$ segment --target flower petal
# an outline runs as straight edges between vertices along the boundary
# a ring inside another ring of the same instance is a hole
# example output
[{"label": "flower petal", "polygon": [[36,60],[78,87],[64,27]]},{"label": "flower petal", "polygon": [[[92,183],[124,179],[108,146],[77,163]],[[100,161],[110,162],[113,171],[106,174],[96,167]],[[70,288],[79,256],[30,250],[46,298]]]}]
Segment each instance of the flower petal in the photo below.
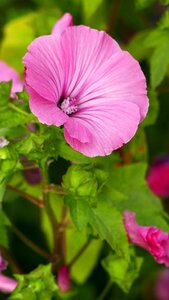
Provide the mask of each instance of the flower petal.
[{"label": "flower petal", "polygon": [[54,25],[52,29],[52,34],[55,34],[60,35],[67,27],[72,26],[73,26],[73,18],[71,14],[67,13],[65,13]]},{"label": "flower petal", "polygon": [[145,116],[148,109],[148,100],[146,94],[146,80],[138,62],[126,51],[122,51],[116,42],[108,35],[104,32],[95,30],[84,26],[74,26],[66,28],[61,37],[61,42],[64,60],[64,73],[65,79],[64,94],[68,95],[73,98],[77,98],[79,104],[88,106],[88,101],[99,100],[95,104],[101,101],[100,98],[105,99],[123,101],[133,102],[138,105],[142,120]]},{"label": "flower petal", "polygon": [[43,36],[36,39],[32,42],[28,48],[28,53],[24,56],[23,61],[25,65],[25,77],[26,85],[32,87],[40,96],[49,100],[55,103],[59,100],[62,94],[64,78],[64,76],[62,64],[60,44],[59,37],[55,35],[51,35],[49,36]]},{"label": "flower petal", "polygon": [[[99,106],[91,107],[85,109],[80,111],[70,118],[68,123],[65,123],[65,138],[70,145],[76,150],[90,157],[106,155],[110,154],[114,150],[120,147],[125,143],[129,141],[134,134],[137,129],[138,124],[140,120],[140,115],[138,107],[134,103],[126,102],[119,102],[116,101],[112,102],[111,101],[109,106],[104,104]],[[77,122],[84,126],[90,133],[91,137],[89,141],[85,140],[83,143],[83,132],[78,129],[78,125],[75,126],[76,122]],[[69,129],[71,122],[73,127],[70,131]]]},{"label": "flower petal", "polygon": [[31,111],[36,115],[38,119],[41,123],[49,125],[53,125],[60,126],[64,124],[69,117],[65,114],[58,108],[56,103],[49,101],[46,99],[42,97],[31,88],[27,86],[27,90],[30,96],[29,104],[30,106]]}]

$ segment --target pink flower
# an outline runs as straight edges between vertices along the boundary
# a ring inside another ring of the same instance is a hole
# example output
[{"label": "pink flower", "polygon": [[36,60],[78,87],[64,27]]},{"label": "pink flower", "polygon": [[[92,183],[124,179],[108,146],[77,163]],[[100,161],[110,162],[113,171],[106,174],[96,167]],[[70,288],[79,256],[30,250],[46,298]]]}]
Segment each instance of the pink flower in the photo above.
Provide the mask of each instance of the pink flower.
[{"label": "pink flower", "polygon": [[15,97],[15,93],[17,92],[21,92],[23,88],[23,85],[21,81],[17,72],[11,67],[4,62],[2,61],[0,61],[0,82],[7,82],[11,80],[12,80],[11,97]]},{"label": "pink flower", "polygon": [[15,289],[18,283],[17,281],[9,277],[2,274],[0,274],[0,291],[4,293],[12,293]]},{"label": "pink flower", "polygon": [[169,269],[163,269],[160,273],[156,283],[155,286],[155,290],[154,288],[155,295],[158,300],[169,300]]},{"label": "pink flower", "polygon": [[149,252],[151,253],[151,254],[158,263],[163,263],[167,266],[169,266],[169,233],[167,232],[163,232],[159,229],[155,227],[141,226],[139,226],[136,222],[135,218],[135,214],[132,212],[126,211],[123,213],[124,219],[124,223],[128,236],[130,242],[139,246],[145,249]]},{"label": "pink flower", "polygon": [[153,193],[160,197],[169,197],[169,156],[162,156],[155,160],[151,166],[148,173],[147,180],[149,186]]},{"label": "pink flower", "polygon": [[30,44],[28,51],[23,60],[25,67],[25,84],[30,97],[30,107],[41,123],[58,126],[64,125],[64,135],[67,142],[76,150],[90,157],[107,155],[127,142],[132,138],[136,131],[139,123],[144,119],[148,109],[148,101],[146,93],[146,83],[145,78],[137,61],[127,52],[122,50],[119,46],[116,41],[103,31],[99,31],[85,26],[71,26],[72,20],[70,15],[66,13],[55,25],[53,31],[53,35],[39,37]]},{"label": "pink flower", "polygon": [[3,258],[0,254],[0,273],[6,269],[8,264]]},{"label": "pink flower", "polygon": [[66,291],[70,290],[70,284],[71,286],[70,279],[69,268],[65,265],[63,265],[59,267],[58,276],[58,285],[60,289],[62,292],[66,292]]}]

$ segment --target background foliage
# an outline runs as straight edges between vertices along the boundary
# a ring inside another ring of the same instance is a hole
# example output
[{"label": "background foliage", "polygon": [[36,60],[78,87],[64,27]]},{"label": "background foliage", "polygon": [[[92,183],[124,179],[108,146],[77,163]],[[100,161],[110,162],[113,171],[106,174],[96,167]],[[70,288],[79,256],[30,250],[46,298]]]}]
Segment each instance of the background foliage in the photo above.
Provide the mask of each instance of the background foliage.
[{"label": "background foliage", "polygon": [[[28,97],[25,91],[18,95],[19,99],[24,99],[23,103],[9,101],[11,83],[0,83],[0,136],[5,136],[10,142],[7,147],[0,149],[0,248],[4,256],[10,263],[6,274],[11,275],[17,273],[16,277],[19,281],[18,288],[8,299],[76,299],[87,300],[102,299],[127,300],[156,299],[153,290],[153,284],[160,268],[144,250],[132,247],[128,243],[122,220],[122,212],[127,209],[136,212],[138,222],[143,225],[155,225],[169,232],[168,199],[162,200],[155,196],[148,188],[146,178],[148,167],[155,157],[169,152],[169,77],[169,0],[129,0],[64,0],[60,1],[52,0],[0,0],[0,58],[16,69],[23,79],[22,58],[29,43],[39,35],[50,34],[52,26],[64,12],[69,12],[73,15],[75,24],[83,24],[106,31],[116,39],[123,49],[127,49],[140,63],[147,79],[150,106],[148,114],[132,141],[118,151],[113,152],[110,156],[91,159],[86,157],[70,148],[64,140],[62,129],[54,127],[48,127],[39,123],[29,110]],[[63,263],[69,264],[71,270],[72,288],[68,293],[60,293],[56,280],[57,266]],[[30,185],[23,173],[25,167],[22,161],[23,156],[33,162],[33,166],[41,169],[43,179],[39,184]],[[57,219],[64,232],[55,237],[61,245],[66,236],[66,256],[62,247],[57,249],[60,258],[53,266],[53,275],[51,269],[54,242],[53,231]],[[85,249],[77,260],[75,255]],[[0,299],[7,299],[5,295],[0,294]],[[35,129],[30,131],[30,123]],[[34,243],[39,245],[37,250]]]}]

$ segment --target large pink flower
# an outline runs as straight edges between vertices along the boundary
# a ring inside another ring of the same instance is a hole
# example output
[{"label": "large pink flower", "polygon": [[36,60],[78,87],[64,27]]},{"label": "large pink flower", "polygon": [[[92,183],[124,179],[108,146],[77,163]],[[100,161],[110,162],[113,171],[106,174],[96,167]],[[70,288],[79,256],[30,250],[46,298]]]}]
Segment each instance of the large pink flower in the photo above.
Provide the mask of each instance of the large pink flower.
[{"label": "large pink flower", "polygon": [[90,157],[106,155],[129,141],[134,135],[141,120],[145,117],[148,107],[148,100],[146,94],[146,83],[145,78],[137,61],[127,52],[122,50],[117,43],[109,35],[102,31],[98,31],[85,26],[71,26],[72,20],[70,14],[65,14],[54,26],[52,35],[39,37],[32,42],[23,60],[25,65],[25,82],[27,90],[30,95],[30,107],[33,113],[38,117],[39,121],[48,125],[64,126],[64,135],[67,142],[76,150]]},{"label": "large pink flower", "polygon": [[151,254],[158,263],[163,263],[167,266],[169,266],[169,233],[167,232],[163,232],[159,229],[155,227],[141,226],[137,224],[135,219],[135,215],[133,212],[125,211],[123,215],[124,217],[124,223],[128,236],[130,242],[139,246],[145,249],[151,253]]},{"label": "large pink flower", "polygon": [[3,61],[0,61],[0,82],[7,82],[11,80],[12,80],[11,97],[14,97],[16,92],[21,92],[23,88],[23,84],[20,79],[18,74],[13,68],[8,65]]}]

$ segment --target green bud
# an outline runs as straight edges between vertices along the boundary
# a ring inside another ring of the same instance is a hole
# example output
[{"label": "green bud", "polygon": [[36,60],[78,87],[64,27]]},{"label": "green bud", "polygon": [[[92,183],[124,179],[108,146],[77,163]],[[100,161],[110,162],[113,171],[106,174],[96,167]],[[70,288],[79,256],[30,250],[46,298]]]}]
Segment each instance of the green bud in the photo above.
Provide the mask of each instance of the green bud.
[{"label": "green bud", "polygon": [[81,166],[77,165],[72,165],[68,170],[66,174],[63,177],[63,186],[66,190],[79,196],[96,196],[98,186],[96,178],[93,172],[83,169]]}]

